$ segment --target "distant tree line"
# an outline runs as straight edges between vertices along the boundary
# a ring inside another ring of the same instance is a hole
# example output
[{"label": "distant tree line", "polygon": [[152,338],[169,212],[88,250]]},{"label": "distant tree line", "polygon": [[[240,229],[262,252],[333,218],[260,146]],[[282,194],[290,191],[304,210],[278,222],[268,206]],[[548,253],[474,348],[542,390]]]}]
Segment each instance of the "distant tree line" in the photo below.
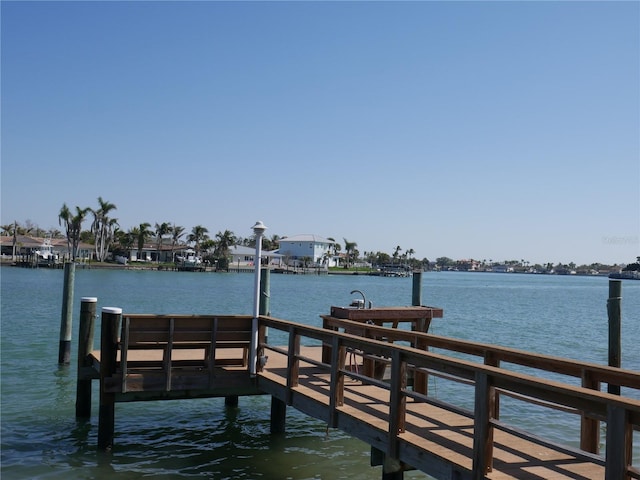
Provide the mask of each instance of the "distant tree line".
[{"label": "distant tree line", "polygon": [[[75,206],[72,210],[64,202],[58,215],[58,222],[63,231],[57,229],[43,230],[28,220],[22,225],[17,222],[0,226],[3,235],[13,237],[13,255],[15,256],[17,234],[38,237],[66,238],[71,258],[76,261],[80,243],[93,244],[96,260],[104,262],[111,251],[113,256],[124,255],[136,247],[139,258],[145,245],[154,242],[158,251],[169,240],[172,251],[186,245],[192,246],[196,253],[212,264],[217,264],[219,269],[228,269],[231,248],[236,244],[254,248],[256,240],[254,235],[244,238],[229,230],[219,231],[211,238],[207,228],[201,225],[194,226],[188,234],[184,227],[171,222],[155,223],[153,227],[146,221],[125,231],[120,229],[117,218],[112,216],[117,206],[99,196],[97,208]],[[491,260],[456,260],[441,256],[431,263],[427,258],[419,259],[414,258],[414,248],[404,249],[398,245],[394,248],[393,253],[365,251],[361,255],[357,243],[344,238],[344,269],[361,263],[372,266],[402,266],[409,268],[428,270],[434,268],[442,270],[453,269],[467,270],[472,269],[488,270],[495,265],[505,265],[517,271],[559,272],[590,269],[595,270],[611,267],[600,263],[578,266],[572,262],[565,264],[560,263],[532,264],[524,259],[495,262]],[[273,235],[262,239],[264,250],[277,250],[281,236]],[[342,250],[340,243],[328,236],[333,245],[326,256],[339,256]],[[640,270],[640,256],[636,262],[626,266],[625,270]],[[85,221],[91,219],[90,229],[82,230]]]}]

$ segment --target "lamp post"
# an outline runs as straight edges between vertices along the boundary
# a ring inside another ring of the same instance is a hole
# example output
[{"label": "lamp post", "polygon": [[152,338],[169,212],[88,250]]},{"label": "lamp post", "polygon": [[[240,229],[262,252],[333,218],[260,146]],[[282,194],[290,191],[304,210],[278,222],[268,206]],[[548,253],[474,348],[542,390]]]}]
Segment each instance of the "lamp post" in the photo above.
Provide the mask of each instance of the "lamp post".
[{"label": "lamp post", "polygon": [[257,367],[258,333],[258,322],[260,298],[260,276],[261,260],[262,238],[264,233],[267,228],[261,221],[257,221],[252,228],[255,235],[256,245],[256,249],[254,263],[255,270],[254,291],[253,317],[252,324],[252,332],[250,348],[249,363],[250,376],[255,376]]}]

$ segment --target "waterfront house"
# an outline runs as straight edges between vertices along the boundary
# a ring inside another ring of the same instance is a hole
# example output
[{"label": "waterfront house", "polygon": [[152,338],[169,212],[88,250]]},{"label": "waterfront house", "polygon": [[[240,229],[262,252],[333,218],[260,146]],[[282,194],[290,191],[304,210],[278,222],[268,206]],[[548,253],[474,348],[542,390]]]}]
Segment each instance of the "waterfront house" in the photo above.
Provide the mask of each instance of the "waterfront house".
[{"label": "waterfront house", "polygon": [[515,269],[511,266],[503,264],[495,264],[491,266],[491,271],[498,273],[513,273]]},{"label": "waterfront house", "polygon": [[290,266],[303,266],[306,260],[311,265],[324,266],[328,267],[337,266],[337,259],[333,254],[333,245],[337,242],[312,234],[301,234],[289,237],[284,237],[279,240],[279,247],[278,252],[286,259],[286,263]]},{"label": "waterfront house", "polygon": [[[254,267],[255,252],[255,248],[241,245],[234,245],[230,247],[230,267]],[[262,263],[272,266],[279,267],[281,266],[281,262],[282,256],[276,251],[267,251],[263,250],[261,253]]]},{"label": "waterfront house", "polygon": [[[70,255],[67,240],[66,238],[52,238],[34,237],[26,235],[16,235],[15,242],[15,255],[19,257],[32,255],[35,251],[40,249],[45,242],[45,240],[49,242],[53,248],[53,253],[57,254],[60,259],[69,259]],[[0,249],[3,259],[9,259],[13,256],[14,236],[0,236]],[[78,247],[77,260],[82,262],[95,259],[94,245],[81,242]]]}]

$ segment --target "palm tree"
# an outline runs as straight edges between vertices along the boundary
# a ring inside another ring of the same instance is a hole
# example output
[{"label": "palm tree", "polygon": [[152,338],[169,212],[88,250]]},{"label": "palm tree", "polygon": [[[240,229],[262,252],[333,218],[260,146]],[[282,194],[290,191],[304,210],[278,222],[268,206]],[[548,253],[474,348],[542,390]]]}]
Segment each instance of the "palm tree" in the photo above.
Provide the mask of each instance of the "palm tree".
[{"label": "palm tree", "polygon": [[90,210],[93,214],[94,218],[91,228],[94,238],[96,256],[98,261],[104,261],[107,255],[111,243],[114,237],[114,230],[117,226],[117,219],[111,219],[108,215],[111,210],[117,209],[115,204],[104,201],[102,197],[98,197],[99,207],[97,210]]},{"label": "palm tree", "polygon": [[175,225],[175,222],[171,228],[172,238],[172,247],[171,245],[172,257],[173,257],[174,250],[177,243],[178,244],[180,240],[180,239],[184,234],[184,227]]},{"label": "palm tree", "polygon": [[3,236],[11,236],[14,234],[13,233],[14,223],[0,226],[0,230],[1,230]]},{"label": "palm tree", "polygon": [[210,253],[215,247],[215,241],[212,239],[208,238],[201,243],[201,247],[205,261],[208,263],[210,262]]},{"label": "palm tree", "polygon": [[402,248],[398,245],[397,247],[396,245],[394,252],[392,256],[394,260],[394,264],[397,259],[398,259],[400,251],[402,251]]},{"label": "palm tree", "polygon": [[352,259],[351,257],[354,255],[357,244],[356,242],[349,242],[347,239],[343,237],[344,243],[345,243],[345,247],[347,262],[346,268],[348,268]]},{"label": "palm tree", "polygon": [[267,251],[270,250],[275,250],[277,247],[279,243],[280,239],[279,235],[275,234],[268,238],[263,238],[263,249]]},{"label": "palm tree", "polygon": [[144,243],[154,233],[148,228],[152,225],[146,222],[139,224],[139,227],[135,227],[129,232],[137,239],[138,255],[137,254],[139,260],[142,255],[142,251],[144,247]]},{"label": "palm tree", "polygon": [[406,250],[406,253],[408,257],[409,261],[410,264],[413,256],[415,252],[413,248],[410,248]]},{"label": "palm tree", "polygon": [[76,214],[73,215],[67,205],[64,203],[59,213],[59,224],[65,226],[68,249],[70,252],[72,261],[75,261],[78,252],[78,248],[80,240],[81,231],[82,224],[91,209],[87,208],[82,209],[76,205]]},{"label": "palm tree", "polygon": [[[123,231],[116,227],[114,231],[114,255],[121,255],[129,259],[129,254],[135,243],[135,238],[133,234],[133,228],[128,232]],[[136,236],[139,229],[135,228]]]},{"label": "palm tree", "polygon": [[160,263],[160,250],[162,242],[163,236],[167,235],[172,233],[172,228],[170,224],[164,221],[162,224],[155,223],[155,229],[157,249],[157,262]]},{"label": "palm tree", "polygon": [[219,232],[215,235],[216,241],[216,246],[214,251],[214,255],[218,262],[218,268],[222,270],[228,270],[230,248],[237,242],[236,236],[230,230],[226,230],[223,232]]},{"label": "palm tree", "polygon": [[208,229],[200,225],[198,225],[192,228],[192,232],[188,235],[187,240],[194,243],[195,247],[196,255],[198,255],[200,248],[200,243],[205,240],[209,238],[207,234],[208,234]]}]

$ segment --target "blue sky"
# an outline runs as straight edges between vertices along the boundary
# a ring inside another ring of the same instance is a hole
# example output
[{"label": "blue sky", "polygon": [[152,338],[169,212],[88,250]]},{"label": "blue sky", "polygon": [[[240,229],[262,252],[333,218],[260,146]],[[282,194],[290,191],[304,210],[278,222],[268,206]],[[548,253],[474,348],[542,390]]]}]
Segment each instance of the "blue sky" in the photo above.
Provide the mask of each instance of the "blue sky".
[{"label": "blue sky", "polygon": [[2,1],[2,112],[1,223],[30,221],[45,229],[58,228],[60,206],[98,207],[98,196],[118,206],[113,213],[124,231],[139,224],[171,222],[187,229],[203,224],[211,234],[227,229],[247,238],[256,219],[268,225],[267,235],[314,234],[357,242],[359,251],[414,250],[417,258],[525,259],[532,262],[629,263],[640,253],[640,2],[12,2]]}]

